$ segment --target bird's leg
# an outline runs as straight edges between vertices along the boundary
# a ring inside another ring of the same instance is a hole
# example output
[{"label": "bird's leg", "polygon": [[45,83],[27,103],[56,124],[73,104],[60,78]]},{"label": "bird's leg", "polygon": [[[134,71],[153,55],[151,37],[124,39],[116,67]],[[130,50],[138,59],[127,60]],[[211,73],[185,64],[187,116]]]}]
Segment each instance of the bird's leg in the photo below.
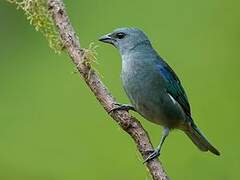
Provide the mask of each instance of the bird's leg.
[{"label": "bird's leg", "polygon": [[119,106],[117,107],[115,107],[111,109],[108,113],[110,113],[117,110],[124,110],[128,111],[131,110],[136,111],[136,110],[132,105],[124,104],[115,103],[115,105]]},{"label": "bird's leg", "polygon": [[164,127],[160,142],[156,149],[145,159],[144,163],[145,163],[159,156],[160,154],[161,149],[164,142],[169,133],[170,130],[168,129],[170,128]]}]

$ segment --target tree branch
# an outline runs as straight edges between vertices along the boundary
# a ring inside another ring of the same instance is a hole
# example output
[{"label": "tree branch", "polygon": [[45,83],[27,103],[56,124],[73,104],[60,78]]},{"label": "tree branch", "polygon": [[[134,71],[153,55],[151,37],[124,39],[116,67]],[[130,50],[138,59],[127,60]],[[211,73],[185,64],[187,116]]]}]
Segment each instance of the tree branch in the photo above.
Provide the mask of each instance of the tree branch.
[{"label": "tree branch", "polygon": [[[95,71],[91,69],[90,64],[85,62],[84,54],[84,50],[80,48],[79,40],[70,22],[63,3],[62,0],[48,0],[48,5],[49,11],[58,30],[70,57],[77,68],[80,74],[103,107],[108,113],[114,106],[116,102],[112,95],[101,81]],[[153,147],[151,143],[147,133],[143,128],[139,121],[135,118],[131,116],[128,112],[124,111],[111,112],[110,116],[121,126],[121,128],[125,131],[130,135],[136,144],[139,151],[144,159],[147,157],[150,150],[153,150]],[[157,158],[145,164],[147,167],[154,180],[169,180],[159,160]]]}]

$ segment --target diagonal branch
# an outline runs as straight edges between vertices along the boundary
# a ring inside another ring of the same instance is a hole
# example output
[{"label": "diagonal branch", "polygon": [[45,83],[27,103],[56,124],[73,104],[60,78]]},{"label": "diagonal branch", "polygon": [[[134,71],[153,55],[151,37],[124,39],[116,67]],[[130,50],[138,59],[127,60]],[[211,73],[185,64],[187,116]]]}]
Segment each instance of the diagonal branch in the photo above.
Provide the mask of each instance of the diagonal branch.
[{"label": "diagonal branch", "polygon": [[[58,30],[70,57],[77,68],[80,74],[103,107],[108,113],[113,107],[116,101],[97,75],[94,70],[90,67],[89,63],[85,62],[84,54],[84,50],[80,48],[79,40],[70,22],[67,14],[62,0],[48,0],[48,5],[49,11]],[[151,143],[147,133],[143,128],[139,121],[135,118],[131,116],[128,112],[124,111],[118,111],[110,114],[110,115],[121,127],[125,131],[131,136],[137,146],[138,151],[139,151],[144,159],[147,157],[149,151],[154,149]],[[169,180],[159,160],[155,159],[145,164],[147,167],[154,180]]]}]

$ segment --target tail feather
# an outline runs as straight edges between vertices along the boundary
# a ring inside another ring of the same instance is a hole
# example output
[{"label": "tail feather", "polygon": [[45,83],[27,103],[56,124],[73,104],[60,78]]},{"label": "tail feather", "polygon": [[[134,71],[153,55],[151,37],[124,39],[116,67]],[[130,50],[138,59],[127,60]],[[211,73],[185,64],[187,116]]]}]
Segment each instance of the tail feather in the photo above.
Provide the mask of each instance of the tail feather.
[{"label": "tail feather", "polygon": [[208,150],[214,154],[216,155],[220,155],[220,153],[216,148],[211,145],[207,139],[196,125],[192,123],[192,124],[189,129],[190,130],[185,131],[185,132],[187,135],[198,148],[202,151],[208,151]]}]

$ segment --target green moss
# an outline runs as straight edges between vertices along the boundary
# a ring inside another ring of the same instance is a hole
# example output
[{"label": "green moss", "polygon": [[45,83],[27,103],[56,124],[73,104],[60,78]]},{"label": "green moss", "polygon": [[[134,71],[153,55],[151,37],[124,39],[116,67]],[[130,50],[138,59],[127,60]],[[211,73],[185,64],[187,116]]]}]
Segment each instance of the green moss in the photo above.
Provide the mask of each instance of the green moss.
[{"label": "green moss", "polygon": [[18,9],[22,9],[27,17],[27,18],[32,26],[33,25],[37,31],[41,32],[43,35],[47,40],[49,44],[49,45],[55,52],[60,53],[63,47],[63,43],[62,43],[59,35],[55,28],[55,26],[53,22],[51,17],[48,13],[47,2],[46,0],[6,0],[9,2],[16,5]]},{"label": "green moss", "polygon": [[[95,65],[99,64],[98,63],[97,58],[97,53],[96,49],[98,48],[98,45],[95,45],[93,41],[92,43],[90,43],[88,48],[81,48],[82,58],[82,60],[77,66],[74,70],[73,72],[74,74],[78,72],[77,68],[82,64],[84,64],[84,65],[89,67],[90,68],[90,72],[89,72],[90,74],[93,69],[99,76],[103,77],[98,71],[96,67],[95,69]],[[90,76],[90,75],[91,74],[87,75]]]}]

